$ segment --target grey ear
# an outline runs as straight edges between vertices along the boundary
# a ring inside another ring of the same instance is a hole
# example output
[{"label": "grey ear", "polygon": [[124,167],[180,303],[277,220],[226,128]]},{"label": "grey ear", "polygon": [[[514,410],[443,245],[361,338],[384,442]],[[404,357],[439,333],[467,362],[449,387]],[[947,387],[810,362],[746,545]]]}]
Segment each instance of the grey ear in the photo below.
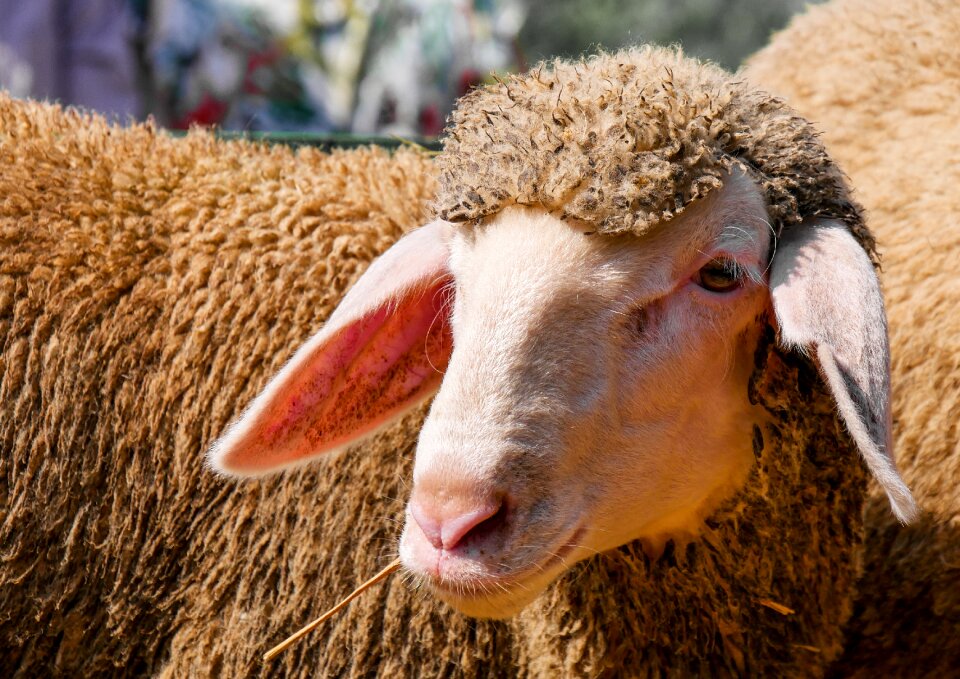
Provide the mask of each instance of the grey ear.
[{"label": "grey ear", "polygon": [[877,276],[865,251],[841,222],[817,219],[786,229],[778,244],[771,270],[771,294],[783,345],[815,356],[845,424],[871,472],[887,493],[892,509],[900,521],[907,523],[916,518],[918,510],[912,495],[896,469],[892,448],[890,404],[890,363],[885,310]]}]

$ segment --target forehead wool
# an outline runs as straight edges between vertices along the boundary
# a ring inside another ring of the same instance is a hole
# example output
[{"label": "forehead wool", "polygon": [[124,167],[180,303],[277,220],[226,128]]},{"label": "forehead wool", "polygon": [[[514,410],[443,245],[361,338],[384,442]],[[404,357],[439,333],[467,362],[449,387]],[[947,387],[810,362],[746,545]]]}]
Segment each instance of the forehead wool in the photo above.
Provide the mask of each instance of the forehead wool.
[{"label": "forehead wool", "polygon": [[812,126],[772,95],[756,90],[717,67],[685,58],[679,50],[645,47],[572,62],[555,61],[471,92],[460,100],[447,128],[443,151],[437,159],[440,185],[435,205],[438,216],[453,222],[474,222],[513,204],[543,207],[564,217],[582,220],[604,234],[642,233],[682,212],[688,205],[722,185],[722,178],[734,163],[740,163],[763,189],[772,223],[778,235],[784,226],[815,215],[843,219],[870,255],[875,258],[873,241],[835,163],[830,159]]}]

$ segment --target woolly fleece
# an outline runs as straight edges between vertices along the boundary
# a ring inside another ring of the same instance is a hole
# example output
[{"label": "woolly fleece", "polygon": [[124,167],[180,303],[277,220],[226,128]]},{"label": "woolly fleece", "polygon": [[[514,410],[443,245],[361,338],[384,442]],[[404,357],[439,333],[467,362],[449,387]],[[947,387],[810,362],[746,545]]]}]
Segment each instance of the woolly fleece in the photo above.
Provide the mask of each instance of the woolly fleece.
[{"label": "woolly fleece", "polygon": [[[0,97],[0,498],[0,545],[0,663],[14,674],[210,676],[485,676],[816,675],[838,654],[860,562],[866,472],[811,364],[803,356],[780,354],[769,329],[757,350],[749,397],[768,411],[770,423],[754,432],[755,467],[743,489],[710,518],[700,540],[672,547],[654,563],[634,543],[578,564],[519,617],[507,622],[469,621],[397,578],[369,593],[269,667],[258,660],[265,649],[326,608],[389,560],[395,551],[422,409],[362,445],[308,468],[271,480],[228,482],[203,469],[203,451],[299,345],[316,330],[371,259],[426,216],[422,206],[435,190],[428,160],[408,150],[392,156],[372,150],[330,154],[220,142],[200,133],[175,141],[146,127],[110,128],[99,118]],[[826,163],[827,194],[842,195],[833,164]]]},{"label": "woolly fleece", "polygon": [[[386,461],[360,453],[280,479],[246,484],[225,482],[203,467],[204,450],[308,335],[320,325],[371,260],[425,218],[423,206],[435,187],[429,159],[412,151],[332,153],[221,142],[198,132],[178,141],[145,126],[110,128],[100,118],[0,95],[0,546],[0,663],[4,676],[153,676],[168,662],[171,676],[237,676],[267,674],[257,656],[316,613],[394,549],[394,518],[402,512],[399,469],[412,454],[414,435],[380,444]],[[380,602],[329,636],[341,654],[326,653],[323,643],[303,644],[278,665],[307,676],[316,666],[370,668],[380,655]],[[411,669],[429,644],[420,640],[393,662]]]},{"label": "woolly fleece", "polygon": [[685,58],[679,50],[650,47],[599,55],[574,63],[557,60],[488,87],[477,88],[460,100],[447,129],[443,151],[438,158],[439,188],[436,206],[439,216],[454,222],[478,220],[511,204],[536,205],[584,222],[604,234],[641,233],[681,213],[687,205],[721,185],[721,177],[739,160],[763,188],[776,234],[786,225],[814,215],[844,220],[873,257],[874,245],[839,171],[820,142],[813,127],[776,98],[754,90],[718,67]]},{"label": "woolly fleece", "polygon": [[883,491],[872,487],[866,513],[868,530],[865,572],[846,651],[834,674],[845,677],[954,677],[960,667],[960,341],[960,192],[960,126],[956,125],[960,101],[960,4],[947,0],[839,0],[800,17],[749,63],[748,78],[783,95],[801,112],[821,124],[829,151],[842,163],[866,208],[883,254],[883,275],[891,335],[894,434],[898,465],[924,512],[919,522],[902,528],[887,511]]}]

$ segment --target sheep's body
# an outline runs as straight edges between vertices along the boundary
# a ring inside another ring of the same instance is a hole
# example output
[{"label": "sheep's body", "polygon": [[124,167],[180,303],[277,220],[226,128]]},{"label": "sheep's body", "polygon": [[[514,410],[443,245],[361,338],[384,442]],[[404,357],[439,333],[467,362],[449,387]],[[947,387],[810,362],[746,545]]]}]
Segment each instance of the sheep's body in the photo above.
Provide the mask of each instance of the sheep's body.
[{"label": "sheep's body", "polygon": [[[0,96],[0,444],[3,565],[0,570],[0,663],[6,676],[153,674],[169,659],[177,675],[232,676],[259,668],[258,654],[344,590],[390,550],[391,517],[400,512],[397,468],[369,464],[370,456],[344,457],[287,479],[242,487],[224,482],[203,468],[203,449],[284,356],[325,318],[361,270],[408,227],[419,223],[433,184],[427,158],[412,152],[321,153],[220,143],[200,134],[179,141],[141,127],[111,130],[100,120]],[[369,667],[379,652],[377,630],[356,622],[353,634],[332,636],[342,651],[329,657],[332,668],[357,653],[357,668]],[[353,473],[372,496],[336,490]],[[324,649],[305,644],[310,660],[301,671],[316,665]],[[412,433],[398,447],[410,450]],[[414,660],[394,657],[400,667]]]},{"label": "sheep's body", "polygon": [[[427,160],[406,151],[393,158],[369,151],[328,156],[216,142],[200,134],[177,142],[143,129],[121,130],[49,107],[0,99],[0,347],[0,441],[3,450],[4,560],[0,583],[4,665],[27,677],[53,666],[62,673],[118,671],[186,676],[265,674],[258,655],[383,565],[395,547],[420,415],[410,416],[363,445],[283,480],[226,483],[203,470],[202,451],[302,341],[320,325],[370,259],[423,217],[421,206],[434,187]],[[650,562],[636,543],[578,564],[517,618],[507,622],[470,621],[396,579],[372,592],[277,662],[291,674],[414,676],[735,675],[809,676],[838,656],[860,565],[865,472],[811,363],[778,350],[769,332],[757,352],[750,399],[768,410],[771,425],[754,431],[755,466],[742,490],[711,517],[703,537]]]},{"label": "sheep's body", "polygon": [[812,9],[775,38],[771,45],[752,59],[747,73],[750,80],[786,97],[790,104],[821,126],[827,147],[852,179],[880,247],[891,334],[894,429],[898,462],[924,513],[917,524],[903,528],[888,514],[881,492],[872,492],[867,507],[866,562],[860,600],[850,627],[848,648],[836,671],[841,676],[949,676],[960,668],[960,408],[960,275],[960,194],[957,190],[960,131],[955,115],[960,103],[960,53],[955,42],[960,31],[960,4],[935,0],[843,0]]}]

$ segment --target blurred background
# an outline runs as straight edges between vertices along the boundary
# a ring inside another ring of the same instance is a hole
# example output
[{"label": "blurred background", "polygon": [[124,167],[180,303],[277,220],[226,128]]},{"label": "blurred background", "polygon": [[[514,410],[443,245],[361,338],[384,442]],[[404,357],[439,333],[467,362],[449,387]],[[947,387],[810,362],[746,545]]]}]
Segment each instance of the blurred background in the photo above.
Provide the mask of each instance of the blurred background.
[{"label": "blurred background", "polygon": [[0,86],[16,96],[46,98],[94,109],[124,121],[152,116],[166,128],[185,129],[192,125],[215,125],[227,130],[373,134],[430,137],[440,132],[456,98],[495,74],[525,69],[546,57],[567,57],[644,42],[683,45],[686,52],[734,69],[810,0],[0,0]]}]

